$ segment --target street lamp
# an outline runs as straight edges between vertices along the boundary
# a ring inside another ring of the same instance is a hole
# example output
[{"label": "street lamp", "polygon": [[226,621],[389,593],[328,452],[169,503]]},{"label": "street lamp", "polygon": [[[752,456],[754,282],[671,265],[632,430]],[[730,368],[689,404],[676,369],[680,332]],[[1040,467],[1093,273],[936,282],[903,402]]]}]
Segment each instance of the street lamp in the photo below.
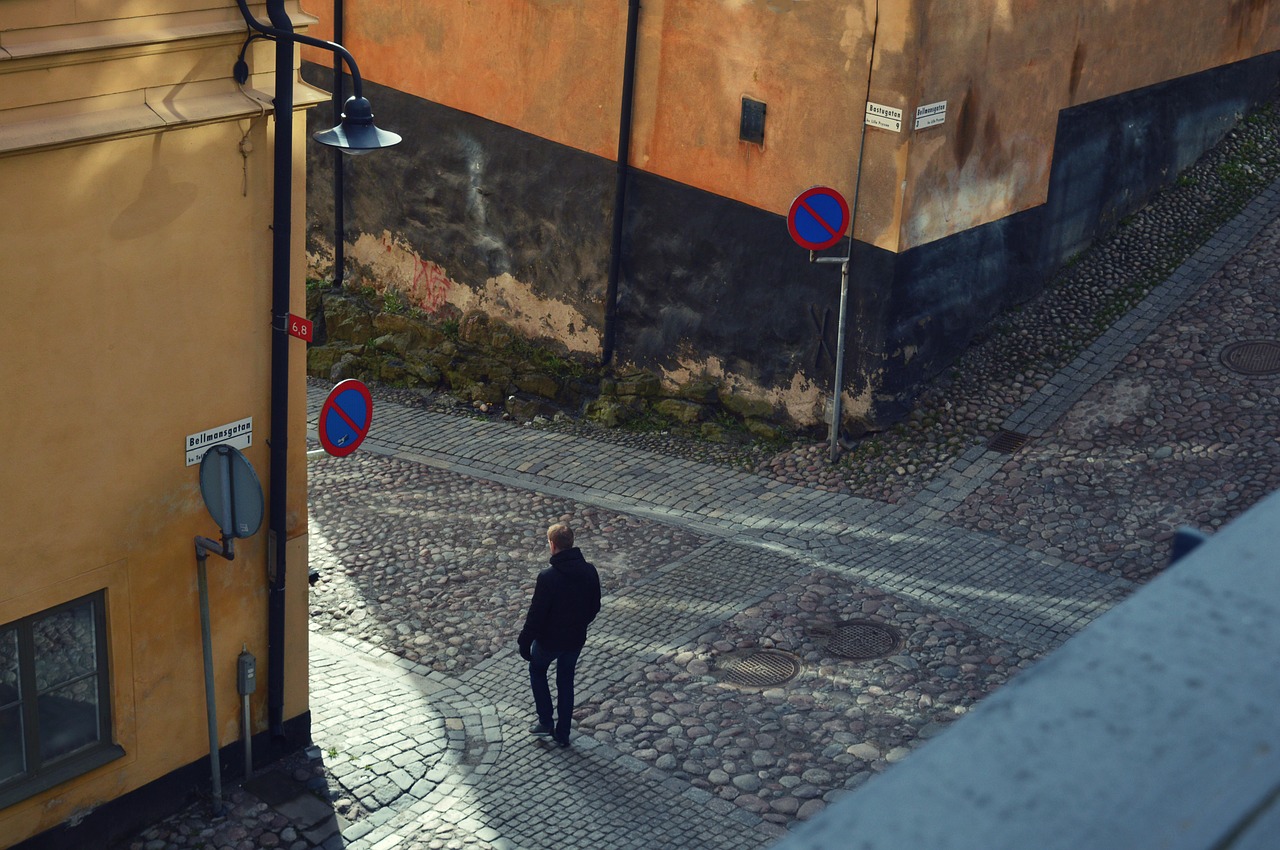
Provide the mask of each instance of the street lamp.
[{"label": "street lamp", "polygon": [[[335,52],[351,69],[354,93],[339,126],[313,134],[317,141],[351,154],[360,154],[400,143],[401,136],[375,127],[368,101],[362,95],[362,80],[353,57],[342,45],[295,33],[283,0],[266,0],[270,26],[257,22],[244,0],[237,0],[241,13],[252,31],[245,44],[259,37],[275,40],[275,111],[273,228],[270,465],[270,498],[268,516],[268,662],[267,691],[269,728],[274,738],[283,738],[285,581],[287,545],[286,532],[289,362],[290,260],[293,147],[293,43],[300,43]],[[248,71],[242,52],[233,72],[239,82],[247,81]],[[279,48],[281,40],[290,44],[287,50]]]},{"label": "street lamp", "polygon": [[[330,129],[314,132],[313,137],[317,142],[337,149],[345,155],[361,155],[398,144],[402,140],[398,134],[380,129],[374,125],[370,103],[366,98],[357,95],[348,98],[345,104],[340,124]],[[353,80],[359,79],[353,73]]]}]

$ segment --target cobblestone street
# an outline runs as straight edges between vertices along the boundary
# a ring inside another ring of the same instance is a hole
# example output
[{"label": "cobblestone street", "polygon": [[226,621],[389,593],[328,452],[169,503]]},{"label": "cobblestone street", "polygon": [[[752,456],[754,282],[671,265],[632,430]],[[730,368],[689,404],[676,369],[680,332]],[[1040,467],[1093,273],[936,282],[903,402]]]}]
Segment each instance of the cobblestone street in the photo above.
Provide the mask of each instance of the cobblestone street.
[{"label": "cobblestone street", "polygon": [[[237,812],[223,825],[203,824],[197,811],[158,825],[132,845],[140,850],[180,847],[392,848],[763,847],[946,731],[947,725],[1105,612],[1163,568],[1174,529],[1188,525],[1210,532],[1280,485],[1276,374],[1242,374],[1223,353],[1235,343],[1280,341],[1280,187],[1278,182],[1081,354],[1010,411],[999,426],[1027,441],[1014,454],[971,445],[937,472],[904,485],[895,499],[879,500],[797,479],[802,465],[758,473],[608,440],[438,412],[376,393],[373,433],[357,453],[342,460],[314,451],[310,460],[312,592],[311,701],[315,747],[277,770],[332,803],[333,818],[271,806],[238,787],[229,792]],[[536,574],[545,564],[544,529],[555,520],[572,523],[584,554],[599,567],[606,597],[580,664],[573,747],[554,750],[525,731],[533,719],[526,669],[514,646]],[[874,658],[851,658],[840,637],[859,623],[879,626],[888,643]],[[743,663],[766,658],[793,665],[780,682],[742,680]],[[312,429],[329,385],[312,381],[307,392]]]}]

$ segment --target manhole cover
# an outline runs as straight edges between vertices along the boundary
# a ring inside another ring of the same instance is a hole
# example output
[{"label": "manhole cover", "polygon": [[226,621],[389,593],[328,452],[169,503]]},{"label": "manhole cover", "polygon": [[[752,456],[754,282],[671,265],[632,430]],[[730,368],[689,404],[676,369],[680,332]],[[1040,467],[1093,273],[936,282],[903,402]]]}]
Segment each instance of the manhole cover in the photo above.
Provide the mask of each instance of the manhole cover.
[{"label": "manhole cover", "polygon": [[1027,435],[1007,430],[1001,430],[989,440],[987,448],[990,451],[1005,454],[1014,454],[1026,444],[1029,438]]},{"label": "manhole cover", "polygon": [[1232,344],[1222,351],[1221,360],[1224,365],[1235,372],[1248,375],[1268,375],[1280,372],[1280,342],[1263,340],[1261,341],[1249,341]]},{"label": "manhole cover", "polygon": [[847,621],[834,627],[827,644],[827,651],[836,656],[857,660],[866,660],[890,655],[902,645],[902,636],[897,630],[889,626],[869,621]]},{"label": "manhole cover", "polygon": [[734,684],[757,687],[763,687],[779,685],[795,677],[800,671],[800,662],[798,658],[788,653],[774,650],[761,650],[727,662],[722,668],[725,680]]}]

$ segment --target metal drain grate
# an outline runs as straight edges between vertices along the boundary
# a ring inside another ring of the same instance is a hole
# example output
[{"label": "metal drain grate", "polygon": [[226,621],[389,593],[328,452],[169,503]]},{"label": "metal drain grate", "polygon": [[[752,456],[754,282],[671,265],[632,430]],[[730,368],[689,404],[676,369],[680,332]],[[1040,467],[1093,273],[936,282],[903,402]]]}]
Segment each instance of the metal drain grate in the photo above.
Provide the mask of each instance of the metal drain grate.
[{"label": "metal drain grate", "polygon": [[1027,435],[1003,429],[992,437],[987,446],[988,451],[1006,454],[1014,454],[1024,446],[1029,439]]},{"label": "metal drain grate", "polygon": [[765,687],[783,684],[796,676],[800,671],[800,662],[798,658],[788,653],[772,650],[760,650],[749,655],[731,660],[722,668],[725,680],[734,684],[757,687]]},{"label": "metal drain grate", "polygon": [[1225,348],[1221,355],[1221,362],[1228,368],[1238,373],[1249,375],[1267,375],[1280,373],[1280,342],[1263,340],[1235,343]]},{"label": "metal drain grate", "polygon": [[827,651],[836,656],[857,660],[865,660],[883,657],[891,654],[902,646],[902,634],[890,626],[870,621],[859,620],[841,623],[834,627],[827,644]]}]

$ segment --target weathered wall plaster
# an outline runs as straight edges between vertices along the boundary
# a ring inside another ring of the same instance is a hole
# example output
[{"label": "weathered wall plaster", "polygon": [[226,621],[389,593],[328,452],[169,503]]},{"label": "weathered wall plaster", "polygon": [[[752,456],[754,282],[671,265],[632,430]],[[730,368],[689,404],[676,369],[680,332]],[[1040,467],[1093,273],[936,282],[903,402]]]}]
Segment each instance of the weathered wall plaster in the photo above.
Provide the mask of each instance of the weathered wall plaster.
[{"label": "weathered wall plaster", "polygon": [[366,268],[362,279],[380,293],[393,290],[401,294],[411,306],[429,315],[436,315],[447,303],[463,313],[478,310],[502,320],[528,338],[551,338],[563,344],[571,351],[596,355],[600,349],[600,334],[574,306],[554,299],[537,297],[528,286],[507,273],[488,278],[480,286],[472,286],[452,279],[443,267],[422,257],[402,238],[385,231],[379,236],[361,233],[347,251],[350,261]]}]

